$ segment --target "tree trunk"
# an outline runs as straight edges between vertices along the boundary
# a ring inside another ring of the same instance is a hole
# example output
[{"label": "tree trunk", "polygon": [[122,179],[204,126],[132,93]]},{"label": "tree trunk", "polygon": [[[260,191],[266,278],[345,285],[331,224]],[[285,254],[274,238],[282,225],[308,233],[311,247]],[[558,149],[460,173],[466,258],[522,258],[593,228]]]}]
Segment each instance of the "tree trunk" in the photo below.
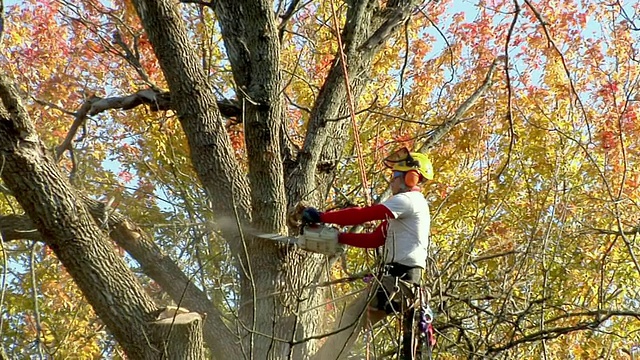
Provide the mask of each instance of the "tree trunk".
[{"label": "tree trunk", "polygon": [[[209,4],[217,15],[242,106],[249,166],[248,177],[243,177],[224,128],[212,89],[198,61],[176,4],[167,0],[134,0],[135,5],[167,80],[177,113],[189,142],[193,164],[211,200],[216,217],[231,219],[242,224],[252,221],[250,228],[270,232],[285,232],[286,207],[308,196],[318,201],[334,171],[348,137],[348,120],[325,122],[346,115],[344,74],[337,60],[315,105],[304,146],[291,172],[287,174],[287,192],[285,196],[281,125],[283,121],[281,79],[278,32],[271,2],[263,0],[216,1]],[[223,232],[236,260],[241,279],[240,310],[237,327],[243,336],[244,352],[251,358],[284,358],[300,347],[304,357],[313,346],[297,344],[294,350],[289,346],[305,336],[317,335],[321,310],[315,307],[325,297],[312,286],[323,276],[324,257],[291,250],[286,246],[252,238],[249,234],[239,234],[229,226]],[[348,19],[343,34],[354,95],[360,94],[374,53],[409,13],[408,0],[389,2],[391,8],[380,12],[376,0],[349,1]],[[319,161],[331,162],[332,166],[320,176],[320,187],[316,181],[316,167]],[[311,306],[314,310],[305,312]]]},{"label": "tree trunk", "polygon": [[151,325],[153,337],[157,339],[162,339],[161,349],[162,359],[171,359],[200,360],[205,358],[204,353],[202,331],[202,317],[197,313],[193,312],[179,314],[155,321]]},{"label": "tree trunk", "polygon": [[47,244],[54,252],[99,316],[131,359],[156,359],[160,357],[159,345],[163,342],[151,336],[148,322],[152,320],[156,306],[126,265],[100,227],[91,217],[80,197],[59,170],[52,156],[38,138],[32,123],[17,96],[17,92],[6,77],[0,76],[0,94],[4,107],[0,107],[0,151],[4,160],[1,176],[7,186],[13,193],[25,212],[31,219]]}]

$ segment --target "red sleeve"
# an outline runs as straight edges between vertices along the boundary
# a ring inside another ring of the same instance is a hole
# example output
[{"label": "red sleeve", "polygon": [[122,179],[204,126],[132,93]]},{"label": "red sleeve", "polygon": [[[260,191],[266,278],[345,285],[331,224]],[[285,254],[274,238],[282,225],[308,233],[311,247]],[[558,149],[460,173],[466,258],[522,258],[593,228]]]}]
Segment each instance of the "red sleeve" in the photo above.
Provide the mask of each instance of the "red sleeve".
[{"label": "red sleeve", "polygon": [[376,248],[380,246],[384,245],[386,237],[386,233],[388,226],[388,221],[383,221],[373,232],[369,233],[340,233],[338,239],[340,243],[356,247],[363,248]]},{"label": "red sleeve", "polygon": [[388,218],[395,218],[392,212],[385,206],[380,204],[362,208],[358,207],[347,208],[345,209],[322,213],[319,220],[324,223],[330,223],[344,226],[361,224],[368,221],[380,220],[384,220]]}]

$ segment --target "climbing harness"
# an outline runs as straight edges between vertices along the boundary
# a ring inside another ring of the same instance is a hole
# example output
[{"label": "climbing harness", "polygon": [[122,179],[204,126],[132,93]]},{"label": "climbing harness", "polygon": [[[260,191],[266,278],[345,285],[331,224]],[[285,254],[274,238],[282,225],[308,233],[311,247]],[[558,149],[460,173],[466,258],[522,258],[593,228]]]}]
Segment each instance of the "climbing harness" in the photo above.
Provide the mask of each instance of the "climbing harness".
[{"label": "climbing harness", "polygon": [[[378,276],[370,275],[363,278],[364,282],[372,285],[376,283],[379,288],[375,293],[371,305],[379,310],[383,310],[388,314],[398,314],[401,331],[401,345],[400,360],[432,359],[436,341],[433,324],[434,314],[429,304],[430,297],[426,288],[420,285],[421,281],[414,282],[415,274],[409,275],[408,281],[402,279],[400,274],[409,274],[412,269],[396,265],[396,271],[393,264],[385,266]],[[373,334],[369,333],[366,340],[370,341]],[[367,342],[367,354],[369,347]]]}]

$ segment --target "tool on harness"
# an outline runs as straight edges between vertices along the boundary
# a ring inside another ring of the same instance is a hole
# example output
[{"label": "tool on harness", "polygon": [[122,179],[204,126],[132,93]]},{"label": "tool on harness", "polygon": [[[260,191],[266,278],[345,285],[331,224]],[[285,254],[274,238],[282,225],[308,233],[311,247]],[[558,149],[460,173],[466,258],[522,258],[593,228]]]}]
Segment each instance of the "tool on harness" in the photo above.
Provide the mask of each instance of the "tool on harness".
[{"label": "tool on harness", "polygon": [[427,359],[431,359],[436,344],[436,340],[433,325],[434,314],[431,308],[425,299],[424,291],[421,291],[420,296],[420,301],[419,322],[418,324],[419,332],[418,336],[421,348],[426,349]]},{"label": "tool on harness", "polygon": [[[433,324],[434,314],[428,302],[427,290],[421,286],[422,272],[421,268],[413,268],[398,264],[388,264],[384,270],[384,274],[380,280],[381,289],[386,301],[383,309],[388,313],[395,312],[399,315],[402,326],[402,352],[401,359],[431,359],[436,342]],[[381,304],[380,299],[376,305]]]}]

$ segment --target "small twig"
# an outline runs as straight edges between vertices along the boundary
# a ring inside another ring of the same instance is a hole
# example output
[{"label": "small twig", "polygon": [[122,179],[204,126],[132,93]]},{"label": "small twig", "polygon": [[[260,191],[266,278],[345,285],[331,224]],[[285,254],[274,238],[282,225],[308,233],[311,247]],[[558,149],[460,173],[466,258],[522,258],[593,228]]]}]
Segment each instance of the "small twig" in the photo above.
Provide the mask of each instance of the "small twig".
[{"label": "small twig", "polygon": [[[570,72],[564,56],[560,50],[555,43],[550,34],[548,28],[549,23],[545,20],[541,13],[533,6],[529,0],[523,0],[524,2],[538,20],[549,43],[558,55],[568,80],[571,92],[575,97],[581,111],[584,117],[586,123],[589,125],[589,118],[587,112],[581,99],[575,87],[574,82],[571,77],[571,72]],[[591,130],[591,126],[585,126],[588,133],[589,138],[590,142],[592,138]]]},{"label": "small twig", "polygon": [[36,347],[39,358],[42,360],[44,357],[42,346],[42,340],[43,338],[42,333],[42,329],[39,306],[38,297],[37,284],[35,270],[35,254],[36,242],[34,242],[31,248],[30,262],[31,286],[32,293],[34,305],[35,320],[36,334]]},{"label": "small twig", "polygon": [[454,127],[462,121],[464,115],[487,90],[492,85],[492,78],[498,63],[502,60],[502,57],[497,57],[492,63],[488,70],[484,80],[480,87],[473,92],[456,110],[453,116],[447,120],[435,130],[432,133],[422,146],[419,149],[420,152],[424,152],[430,149]]},{"label": "small twig", "polygon": [[514,129],[512,104],[513,98],[511,83],[511,78],[509,72],[509,53],[508,55],[510,41],[521,10],[520,6],[517,0],[514,0],[514,8],[515,6],[514,14],[507,36],[505,43],[504,56],[505,70],[504,68],[507,93],[507,112],[506,116],[509,124],[509,144],[506,159],[501,169],[497,173],[496,177],[499,178],[506,169],[508,167],[515,142],[516,135]]}]

